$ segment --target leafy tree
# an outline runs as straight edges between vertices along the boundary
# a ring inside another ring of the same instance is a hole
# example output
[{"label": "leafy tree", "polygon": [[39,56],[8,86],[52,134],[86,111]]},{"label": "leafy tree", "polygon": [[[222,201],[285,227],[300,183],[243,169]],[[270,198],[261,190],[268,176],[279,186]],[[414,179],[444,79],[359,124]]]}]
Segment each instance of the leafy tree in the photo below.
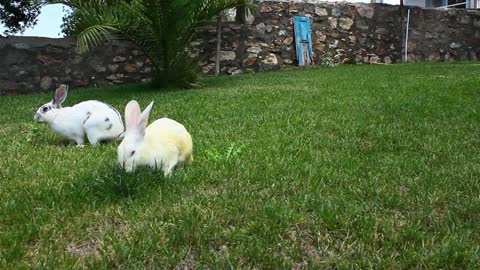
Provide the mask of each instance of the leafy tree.
[{"label": "leafy tree", "polygon": [[31,27],[35,25],[41,8],[47,2],[44,0],[0,0],[0,23],[4,24],[7,29],[4,32],[5,35],[9,35],[17,33],[22,33],[26,28]]},{"label": "leafy tree", "polygon": [[121,37],[131,41],[144,51],[151,61],[154,69],[152,76],[154,85],[160,87],[174,86],[189,87],[193,86],[199,77],[199,69],[189,56],[187,50],[199,29],[212,23],[212,19],[223,10],[248,5],[249,0],[119,0],[63,0],[54,2],[61,3],[71,7],[74,11],[75,22],[72,29],[77,39],[77,44],[80,51],[86,51],[99,44],[106,38],[114,36]]},{"label": "leafy tree", "polygon": [[76,23],[77,22],[75,14],[76,14],[75,10],[69,9],[64,7],[63,11],[64,9],[65,14],[62,19],[63,22],[61,26],[61,30],[64,35],[68,37],[73,36],[74,36],[74,31]]},{"label": "leafy tree", "polygon": [[[42,7],[50,3],[54,3],[57,1],[41,0],[0,0],[0,23],[4,24],[6,29],[3,34],[8,35],[12,35],[24,32],[27,28],[35,26]],[[63,8],[66,13],[63,18],[62,31],[67,37],[73,35],[72,25],[75,25],[75,17],[74,11]]]}]

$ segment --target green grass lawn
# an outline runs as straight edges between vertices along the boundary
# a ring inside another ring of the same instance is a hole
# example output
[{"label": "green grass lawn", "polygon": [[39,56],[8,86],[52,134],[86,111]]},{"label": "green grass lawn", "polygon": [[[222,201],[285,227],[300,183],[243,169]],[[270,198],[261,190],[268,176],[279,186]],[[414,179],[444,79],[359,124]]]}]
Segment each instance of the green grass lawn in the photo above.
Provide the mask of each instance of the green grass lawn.
[{"label": "green grass lawn", "polygon": [[193,90],[152,91],[140,85],[70,91],[65,106],[89,99],[98,99],[110,103],[122,111],[129,100],[137,99],[143,108],[153,99],[155,106],[150,118],[170,117],[184,124],[193,136],[195,161],[192,166],[175,171],[172,177],[165,179],[162,173],[143,170],[131,175],[123,173],[116,167],[116,143],[80,149],[66,144],[49,129],[33,122],[34,111],[51,98],[51,94],[0,98],[0,269],[35,268],[65,269],[70,268],[202,268],[216,269],[235,268],[279,269],[288,268],[377,268],[479,269],[480,260],[480,64],[455,63],[378,66],[343,66],[338,68],[297,70],[204,79],[205,87]]}]

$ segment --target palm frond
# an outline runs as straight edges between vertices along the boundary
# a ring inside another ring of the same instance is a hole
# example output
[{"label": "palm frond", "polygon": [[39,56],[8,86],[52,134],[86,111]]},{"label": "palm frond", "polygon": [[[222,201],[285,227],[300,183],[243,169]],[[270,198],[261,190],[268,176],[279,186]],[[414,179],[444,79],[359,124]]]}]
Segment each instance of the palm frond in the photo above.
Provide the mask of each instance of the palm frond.
[{"label": "palm frond", "polygon": [[199,77],[199,68],[187,54],[187,49],[200,28],[206,26],[211,23],[213,18],[226,9],[250,5],[250,0],[116,0],[48,0],[52,2],[65,4],[75,9],[77,18],[75,29],[79,51],[86,51],[98,45],[106,38],[113,35],[119,35],[132,42],[145,52],[152,62],[154,68],[153,72],[154,82],[161,86],[175,85],[192,86]]},{"label": "palm frond", "polygon": [[105,37],[113,35],[116,32],[121,32],[117,28],[107,25],[93,25],[83,30],[77,37],[77,45],[79,52],[83,53],[90,50],[91,48],[101,44]]}]

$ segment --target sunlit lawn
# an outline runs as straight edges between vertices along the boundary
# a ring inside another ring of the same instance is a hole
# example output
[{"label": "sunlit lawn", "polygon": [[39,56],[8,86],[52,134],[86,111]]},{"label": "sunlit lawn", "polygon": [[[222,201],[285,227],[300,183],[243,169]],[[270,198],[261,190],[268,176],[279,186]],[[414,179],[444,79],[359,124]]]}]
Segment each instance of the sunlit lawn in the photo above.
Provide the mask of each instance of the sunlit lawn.
[{"label": "sunlit lawn", "polygon": [[205,79],[203,88],[190,90],[153,91],[138,85],[71,91],[65,105],[71,105],[87,99],[100,99],[122,110],[130,99],[137,99],[144,108],[153,99],[155,106],[150,119],[170,117],[184,124],[193,136],[195,161],[191,167],[183,168],[166,180],[162,174],[144,170],[132,175],[123,174],[116,166],[116,143],[79,149],[66,144],[49,129],[33,122],[34,110],[51,99],[51,94],[0,98],[0,269],[35,268],[65,269],[70,268],[201,268],[217,269],[234,268],[380,268],[479,269],[480,262],[480,64],[424,64],[377,66],[344,66],[340,68],[297,70]]}]

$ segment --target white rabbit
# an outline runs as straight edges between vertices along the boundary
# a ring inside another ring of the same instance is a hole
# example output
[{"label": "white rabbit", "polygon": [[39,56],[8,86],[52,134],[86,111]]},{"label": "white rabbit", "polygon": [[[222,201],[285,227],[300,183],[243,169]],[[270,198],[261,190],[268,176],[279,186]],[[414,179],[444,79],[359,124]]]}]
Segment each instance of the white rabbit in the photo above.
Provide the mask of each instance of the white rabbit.
[{"label": "white rabbit", "polygon": [[134,172],[138,166],[147,166],[156,169],[161,169],[165,176],[169,176],[176,165],[189,164],[193,161],[192,152],[192,140],[191,136],[182,124],[168,118],[162,118],[155,121],[147,127],[149,115],[153,106],[153,100],[142,113],[139,104],[133,100],[126,105],[125,114],[126,130],[124,138],[118,148],[118,164],[128,172]]},{"label": "white rabbit", "polygon": [[52,101],[41,106],[37,111],[33,119],[40,123],[46,122],[52,130],[57,134],[71,141],[75,142],[78,147],[83,147],[85,142],[85,135],[90,143],[94,145],[104,141],[117,139],[124,131],[124,125],[120,113],[110,105],[94,100],[85,101],[70,107],[66,107],[62,108],[61,105],[66,99],[68,91],[68,86],[63,84],[56,89],[55,95]]}]

